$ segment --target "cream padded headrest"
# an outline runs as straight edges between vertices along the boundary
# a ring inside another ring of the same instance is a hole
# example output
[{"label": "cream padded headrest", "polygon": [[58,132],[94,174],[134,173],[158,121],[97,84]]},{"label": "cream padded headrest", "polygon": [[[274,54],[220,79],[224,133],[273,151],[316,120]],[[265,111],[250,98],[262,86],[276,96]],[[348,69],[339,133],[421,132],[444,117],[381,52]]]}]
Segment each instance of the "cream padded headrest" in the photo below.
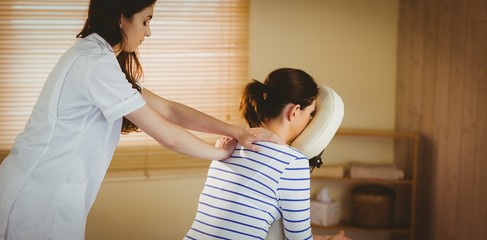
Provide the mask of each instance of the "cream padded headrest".
[{"label": "cream padded headrest", "polygon": [[330,88],[325,86],[319,86],[319,90],[316,102],[316,113],[312,120],[299,136],[290,145],[301,151],[306,156],[309,158],[313,158],[321,153],[329,143],[338,129],[342,121],[344,114],[344,105],[342,100],[336,92]]}]

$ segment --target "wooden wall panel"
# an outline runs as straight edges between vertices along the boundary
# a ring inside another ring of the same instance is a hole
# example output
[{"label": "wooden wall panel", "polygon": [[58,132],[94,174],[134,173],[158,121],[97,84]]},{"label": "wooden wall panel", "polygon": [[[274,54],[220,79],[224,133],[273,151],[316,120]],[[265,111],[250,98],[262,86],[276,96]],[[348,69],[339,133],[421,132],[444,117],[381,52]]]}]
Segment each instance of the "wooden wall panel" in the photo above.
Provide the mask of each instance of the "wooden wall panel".
[{"label": "wooden wall panel", "polygon": [[[401,130],[413,130],[422,132],[421,156],[418,177],[418,203],[416,217],[416,239],[487,239],[487,72],[487,1],[481,0],[402,0],[400,7],[398,54],[397,99],[396,127]],[[401,154],[399,147],[396,151]]]},{"label": "wooden wall panel", "polygon": [[473,8],[472,16],[475,16],[474,23],[477,25],[475,29],[475,44],[472,64],[475,65],[475,73],[474,77],[477,81],[476,90],[477,90],[476,99],[476,131],[475,135],[476,147],[473,155],[474,159],[473,165],[474,169],[473,173],[474,177],[474,192],[472,196],[473,200],[473,204],[472,221],[473,225],[480,226],[472,229],[471,235],[475,237],[480,235],[480,239],[487,239],[487,188],[487,123],[487,51],[487,1],[477,1]]}]

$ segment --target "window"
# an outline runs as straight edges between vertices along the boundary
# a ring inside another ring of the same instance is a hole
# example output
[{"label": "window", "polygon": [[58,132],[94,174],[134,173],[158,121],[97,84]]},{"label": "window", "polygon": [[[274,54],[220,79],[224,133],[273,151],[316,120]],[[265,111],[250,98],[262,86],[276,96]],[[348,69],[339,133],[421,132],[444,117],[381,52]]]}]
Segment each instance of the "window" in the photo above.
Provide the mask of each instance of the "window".
[{"label": "window", "polygon": [[[152,36],[146,40],[140,48],[140,58],[145,74],[144,86],[166,98],[183,103],[229,123],[238,125],[242,124],[238,111],[239,100],[243,86],[247,82],[248,66],[248,0],[175,0],[169,1],[157,0],[154,12],[154,18],[151,22]],[[61,55],[74,43],[76,34],[81,30],[86,16],[89,0],[51,0],[47,1],[17,0],[0,1],[0,132],[0,158],[4,158],[12,146],[15,136],[21,132],[47,76]],[[209,161],[194,159],[173,152],[162,147],[144,133],[133,133],[122,136],[111,165],[109,171],[140,171],[150,175],[150,170],[207,166]],[[194,133],[212,143],[218,136],[198,133]]]}]

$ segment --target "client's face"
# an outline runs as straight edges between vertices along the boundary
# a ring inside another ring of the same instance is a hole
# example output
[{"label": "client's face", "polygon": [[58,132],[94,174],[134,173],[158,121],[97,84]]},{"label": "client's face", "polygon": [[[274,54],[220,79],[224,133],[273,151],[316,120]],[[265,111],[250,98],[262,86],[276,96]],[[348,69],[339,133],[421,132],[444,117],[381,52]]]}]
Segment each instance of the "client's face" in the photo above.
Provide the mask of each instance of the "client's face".
[{"label": "client's face", "polygon": [[293,123],[293,130],[294,128],[292,140],[293,139],[294,140],[305,128],[309,123],[314,115],[316,108],[316,101],[313,101],[309,106],[301,110],[298,110],[295,120]]}]

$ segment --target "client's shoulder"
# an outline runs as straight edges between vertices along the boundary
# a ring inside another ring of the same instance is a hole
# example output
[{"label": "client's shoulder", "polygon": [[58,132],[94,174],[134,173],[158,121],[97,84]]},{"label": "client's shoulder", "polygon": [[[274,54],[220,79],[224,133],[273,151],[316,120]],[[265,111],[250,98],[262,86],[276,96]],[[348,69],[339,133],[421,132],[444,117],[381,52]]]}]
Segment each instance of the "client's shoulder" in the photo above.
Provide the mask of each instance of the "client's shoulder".
[{"label": "client's shoulder", "polygon": [[283,154],[291,156],[295,158],[300,158],[304,157],[303,153],[302,153],[298,150],[297,149],[285,144],[280,144],[269,142],[257,142],[253,144],[257,145],[260,149],[260,152],[265,153],[279,154]]}]

